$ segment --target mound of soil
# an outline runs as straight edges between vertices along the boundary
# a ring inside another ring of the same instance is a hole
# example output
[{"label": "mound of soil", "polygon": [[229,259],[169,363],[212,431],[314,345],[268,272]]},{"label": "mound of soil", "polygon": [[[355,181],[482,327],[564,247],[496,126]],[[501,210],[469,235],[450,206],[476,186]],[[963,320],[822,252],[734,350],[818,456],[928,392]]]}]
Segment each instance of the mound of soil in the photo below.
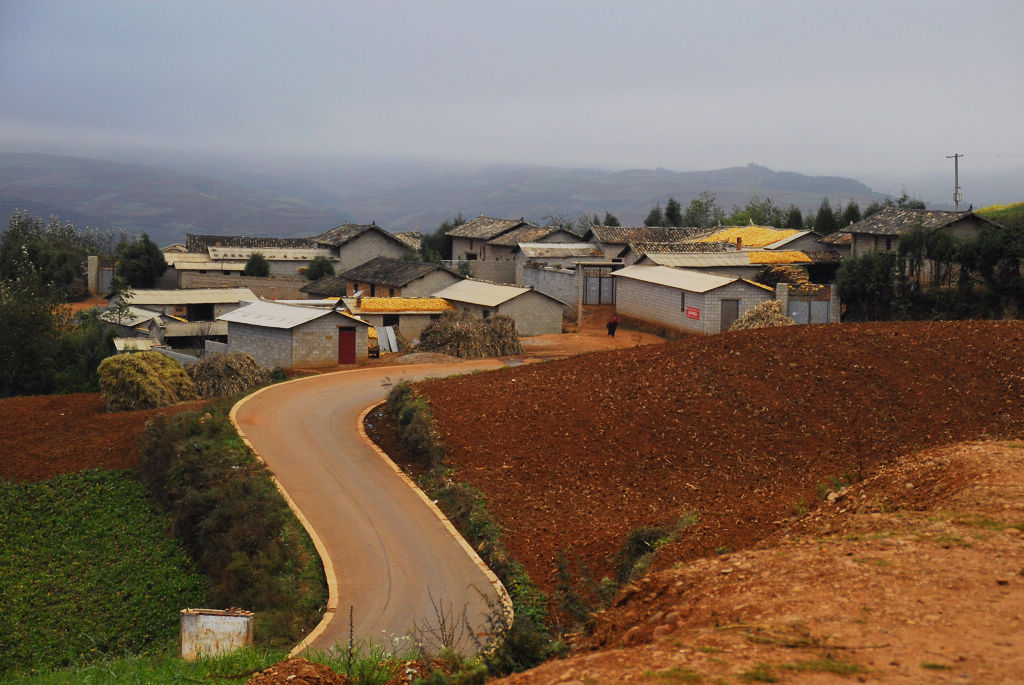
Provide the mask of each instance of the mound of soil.
[{"label": "mound of soil", "polygon": [[417,386],[430,400],[449,459],[461,477],[483,490],[490,509],[506,529],[508,547],[547,592],[555,589],[555,557],[566,546],[583,555],[597,578],[612,574],[612,559],[630,531],[643,526],[672,524],[687,512],[696,512],[700,520],[659,552],[655,569],[723,550],[748,548],[776,531],[792,513],[818,504],[816,484],[858,480],[909,451],[968,440],[1024,433],[1024,377],[1017,362],[1024,342],[1024,324],[1017,322],[946,322],[782,327],[730,333],[505,369],[490,373],[428,381]]},{"label": "mound of soil", "polygon": [[63,473],[75,472],[89,468],[122,469],[138,466],[140,440],[147,421],[155,415],[168,415],[204,406],[205,402],[193,402],[155,410],[108,413],[100,393],[81,394],[21,397],[0,399],[0,479],[30,481],[44,480]]},{"label": "mound of soil", "polygon": [[346,685],[352,681],[337,674],[325,665],[311,662],[302,658],[290,658],[254,675],[247,682],[252,685]]}]

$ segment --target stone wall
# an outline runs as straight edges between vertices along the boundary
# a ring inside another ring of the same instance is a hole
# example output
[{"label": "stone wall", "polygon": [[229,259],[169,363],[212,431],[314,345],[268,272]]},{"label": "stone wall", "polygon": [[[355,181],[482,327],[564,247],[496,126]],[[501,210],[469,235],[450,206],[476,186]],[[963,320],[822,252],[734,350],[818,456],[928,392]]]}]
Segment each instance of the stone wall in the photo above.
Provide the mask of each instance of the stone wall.
[{"label": "stone wall", "polygon": [[192,253],[202,253],[207,251],[209,247],[277,248],[310,248],[315,246],[311,238],[284,238],[245,236],[217,236],[186,233],[186,251]]}]

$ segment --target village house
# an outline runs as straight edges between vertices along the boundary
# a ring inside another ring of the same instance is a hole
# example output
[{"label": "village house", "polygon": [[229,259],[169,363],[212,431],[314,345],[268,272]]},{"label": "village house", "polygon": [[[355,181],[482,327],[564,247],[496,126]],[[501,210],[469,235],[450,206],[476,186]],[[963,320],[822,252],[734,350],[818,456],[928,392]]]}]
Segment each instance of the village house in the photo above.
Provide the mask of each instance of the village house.
[{"label": "village house", "polygon": [[900,236],[917,228],[930,232],[945,232],[962,241],[975,239],[985,227],[999,225],[971,211],[961,212],[938,210],[920,210],[892,207],[888,207],[840,230],[841,234],[849,235],[851,243],[850,256],[857,257],[876,252],[893,252],[897,250]]},{"label": "village house", "polygon": [[672,330],[709,335],[727,330],[735,320],[760,303],[774,299],[774,289],[748,280],[662,266],[633,265],[614,272],[616,297],[615,310],[618,315],[654,324]]},{"label": "village house", "polygon": [[376,257],[389,257],[401,259],[412,251],[408,243],[373,223],[369,225],[356,225],[347,223],[315,236],[311,240],[319,247],[329,249],[335,265],[335,274],[345,272]]},{"label": "village house", "polygon": [[351,296],[360,291],[367,297],[423,297],[460,280],[461,276],[447,268],[438,264],[383,257],[377,257],[367,262],[334,277],[326,277],[302,287],[301,291],[314,298]]},{"label": "village house", "polygon": [[[133,290],[130,297],[130,303],[133,307],[175,317],[189,321],[210,321],[221,315],[239,307],[244,302],[258,300],[257,296],[248,288],[203,288],[201,289],[177,289],[173,290],[153,289]],[[111,296],[109,307],[115,309],[120,299],[120,295]]]},{"label": "village house", "polygon": [[345,297],[341,299],[348,313],[368,323],[376,330],[379,338],[384,327],[393,327],[401,337],[407,341],[418,339],[422,331],[433,321],[437,320],[444,311],[454,310],[455,306],[446,300],[435,297]]},{"label": "village house", "polygon": [[227,323],[228,352],[250,353],[259,365],[271,368],[321,367],[355,363],[368,357],[368,323],[335,309],[296,306],[267,302],[255,302],[218,317],[218,321]]},{"label": "village house", "polygon": [[592,225],[581,240],[595,244],[601,249],[606,261],[618,263],[628,266],[636,261],[640,256],[630,250],[630,243],[669,243],[690,242],[709,233],[707,229],[679,227],[620,226],[615,227]]},{"label": "village house", "polygon": [[434,297],[442,298],[452,303],[457,309],[470,312],[474,315],[483,318],[498,314],[510,316],[515,322],[518,335],[527,336],[561,333],[563,316],[568,304],[530,288],[496,284],[470,279],[466,279],[434,293]]},{"label": "village house", "polygon": [[452,266],[465,263],[473,277],[499,283],[512,284],[516,282],[516,247],[521,243],[578,241],[578,236],[557,226],[538,226],[523,219],[499,219],[481,215],[451,230],[446,234],[452,239]]}]

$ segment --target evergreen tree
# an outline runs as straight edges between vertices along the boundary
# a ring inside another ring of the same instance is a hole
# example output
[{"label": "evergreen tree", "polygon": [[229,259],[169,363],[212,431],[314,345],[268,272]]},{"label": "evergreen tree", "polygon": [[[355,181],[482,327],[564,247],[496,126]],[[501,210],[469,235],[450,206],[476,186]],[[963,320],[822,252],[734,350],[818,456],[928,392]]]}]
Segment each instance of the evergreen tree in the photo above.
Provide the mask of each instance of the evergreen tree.
[{"label": "evergreen tree", "polygon": [[254,277],[268,277],[270,274],[270,266],[268,261],[262,253],[258,252],[253,252],[249,257],[243,271],[243,275]]},{"label": "evergreen tree", "polygon": [[858,203],[855,201],[851,200],[844,209],[840,217],[839,222],[840,228],[844,228],[861,220],[861,212]]},{"label": "evergreen tree", "polygon": [[617,227],[621,226],[619,219],[614,215],[607,211],[606,211],[602,226],[603,225],[609,227]]},{"label": "evergreen tree", "polygon": [[306,274],[307,279],[314,281],[326,276],[334,276],[335,272],[333,264],[326,256],[319,255],[312,261],[307,269]]},{"label": "evergreen tree", "polygon": [[785,228],[801,230],[804,228],[804,221],[802,213],[799,207],[792,203],[787,211],[785,223]]},{"label": "evergreen tree", "polygon": [[451,248],[452,244],[451,238],[446,233],[466,223],[460,211],[456,216],[441,223],[434,233],[423,236],[420,243],[419,257],[423,262],[438,263],[452,258]]},{"label": "evergreen tree", "polygon": [[684,226],[703,228],[708,228],[720,223],[724,218],[724,212],[717,204],[717,197],[709,191],[703,191],[695,198],[691,202],[687,208],[682,220]]},{"label": "evergreen tree", "polygon": [[117,260],[116,275],[124,278],[132,288],[152,288],[157,280],[166,270],[167,264],[159,247],[144,233],[141,237],[130,241],[126,239],[119,241],[117,248]]},{"label": "evergreen tree", "polygon": [[644,221],[644,225],[648,227],[663,226],[664,224],[664,216],[659,203],[652,208]]},{"label": "evergreen tree", "polygon": [[839,228],[837,220],[829,202],[828,198],[824,198],[815,217],[814,228],[820,235],[827,235],[833,233]]},{"label": "evergreen tree", "polygon": [[663,226],[672,227],[683,226],[683,218],[682,209],[680,203],[670,196],[668,199],[662,220]]}]

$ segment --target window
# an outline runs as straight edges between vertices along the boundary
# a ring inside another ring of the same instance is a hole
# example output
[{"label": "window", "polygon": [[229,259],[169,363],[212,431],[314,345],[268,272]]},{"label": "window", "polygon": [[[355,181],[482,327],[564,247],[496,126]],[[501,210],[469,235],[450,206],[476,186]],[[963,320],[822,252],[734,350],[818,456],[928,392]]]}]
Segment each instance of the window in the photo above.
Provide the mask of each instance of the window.
[{"label": "window", "polygon": [[892,238],[886,238],[886,249],[887,251],[891,251],[892,247]]},{"label": "window", "polygon": [[394,297],[396,296],[396,292],[394,288],[389,288],[389,297]]},{"label": "window", "polygon": [[686,307],[686,296],[685,292],[681,292],[680,294],[681,298],[681,311],[685,311]]},{"label": "window", "polygon": [[399,320],[400,318],[398,314],[384,314],[382,318],[382,325],[386,327],[389,326],[400,326]]},{"label": "window", "polygon": [[472,261],[477,259],[477,254],[468,252],[465,255],[465,260],[468,261]]},{"label": "window", "polygon": [[484,309],[483,311],[482,309],[482,318],[485,319],[489,318],[489,317],[491,313],[489,310]]}]

